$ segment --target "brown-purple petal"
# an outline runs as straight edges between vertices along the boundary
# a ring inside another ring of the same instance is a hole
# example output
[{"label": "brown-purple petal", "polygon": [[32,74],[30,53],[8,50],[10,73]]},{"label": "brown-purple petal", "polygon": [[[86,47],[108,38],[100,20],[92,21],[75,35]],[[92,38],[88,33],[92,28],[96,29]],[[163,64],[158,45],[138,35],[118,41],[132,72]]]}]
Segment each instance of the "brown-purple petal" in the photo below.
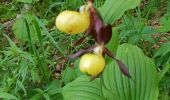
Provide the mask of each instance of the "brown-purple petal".
[{"label": "brown-purple petal", "polygon": [[85,53],[90,52],[92,52],[94,48],[94,46],[90,46],[85,49],[82,49],[77,52],[74,54],[69,55],[68,59],[69,57],[69,59],[73,59],[82,55]]},{"label": "brown-purple petal", "polygon": [[95,29],[97,34],[100,34],[100,30],[102,29],[103,25],[102,19],[99,17],[99,14],[98,16],[96,12],[94,15],[95,27]]},{"label": "brown-purple petal", "polygon": [[119,60],[117,59],[115,59],[117,63],[119,66],[119,68],[124,75],[130,78],[131,78],[131,76],[128,69],[127,69],[126,65]]},{"label": "brown-purple petal", "polygon": [[114,59],[115,58],[112,52],[111,52],[106,48],[103,49],[104,54],[106,54],[110,57]]},{"label": "brown-purple petal", "polygon": [[92,35],[92,36],[96,41],[97,42],[100,40],[97,40],[97,36],[98,37],[103,26],[103,22],[99,14],[95,8],[93,7],[91,7],[90,10],[90,23],[89,27],[86,31],[86,34]]},{"label": "brown-purple petal", "polygon": [[100,45],[101,44],[105,44],[109,42],[111,38],[112,34],[112,27],[109,23],[108,25],[104,27],[100,30],[100,34],[98,36],[97,34],[97,39]]},{"label": "brown-purple petal", "polygon": [[121,61],[116,58],[115,57],[112,53],[113,52],[111,52],[106,48],[104,48],[103,52],[109,56],[110,57],[114,59],[114,61],[115,59],[117,63],[121,72],[126,76],[130,78],[131,78],[131,76],[128,69],[127,69],[126,65],[121,62]]}]

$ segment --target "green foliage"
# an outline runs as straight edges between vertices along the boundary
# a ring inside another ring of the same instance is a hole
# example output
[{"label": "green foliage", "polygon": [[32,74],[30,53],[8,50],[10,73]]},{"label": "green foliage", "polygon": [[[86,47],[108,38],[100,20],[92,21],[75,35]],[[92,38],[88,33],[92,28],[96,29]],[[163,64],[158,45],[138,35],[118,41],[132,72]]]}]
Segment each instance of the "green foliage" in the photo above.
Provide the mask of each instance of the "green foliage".
[{"label": "green foliage", "polygon": [[[158,50],[150,47],[157,44],[162,36],[158,37],[158,40],[151,37],[158,34],[166,35],[170,30],[170,1],[166,0],[95,0],[94,5],[99,11],[106,25],[108,23],[113,25],[112,38],[106,46],[120,60],[129,68],[131,79],[126,77],[121,73],[117,64],[113,59],[105,56],[106,64],[104,72],[98,77],[92,80],[90,76],[86,76],[79,71],[79,59],[70,60],[66,59],[68,55],[74,53],[78,50],[95,43],[90,37],[86,37],[86,41],[78,46],[73,46],[74,42],[80,38],[86,36],[83,34],[69,36],[55,29],[54,25],[55,23],[55,19],[58,13],[64,10],[76,10],[87,1],[85,0],[11,0],[3,0],[0,4],[0,81],[0,98],[6,100],[12,99],[17,100],[169,100],[170,76],[170,45],[168,34],[165,40]],[[59,65],[62,69],[56,70]],[[152,57],[154,58],[148,58],[147,56]],[[116,22],[117,19],[121,19],[120,20]]]},{"label": "green foliage", "polygon": [[0,92],[0,97],[4,99],[12,99],[17,100],[17,97],[14,96],[10,94],[4,92]]},{"label": "green foliage", "polygon": [[115,20],[119,19],[123,14],[126,10],[135,8],[135,7],[139,5],[140,1],[141,0],[127,0],[129,1],[125,0],[118,0],[120,1],[114,0],[106,0],[104,5],[101,7],[99,9],[100,12],[102,17],[103,18],[105,23],[113,24]]},{"label": "green foliage", "polygon": [[91,78],[86,76],[82,76],[78,78],[74,81],[68,84],[62,89],[62,93],[65,99],[66,100],[97,100],[95,99],[99,100],[103,100],[105,99],[102,94],[101,88],[101,84],[99,79],[98,79],[91,81]]},{"label": "green foliage", "polygon": [[33,41],[37,41],[37,37],[36,32],[33,21],[34,19],[34,15],[29,13],[28,13],[23,16],[25,17],[18,18],[13,25],[12,29],[14,33],[16,38],[20,40],[26,42],[24,41],[28,41],[28,37],[26,29],[26,26],[24,20],[25,18],[28,22],[28,24],[30,29],[28,30],[30,30],[30,34],[33,40]]},{"label": "green foliage", "polygon": [[145,25],[145,19],[140,18],[140,16],[137,17],[139,18],[137,18],[130,16],[124,16],[124,20],[123,20],[122,24],[119,25],[119,27],[121,30],[120,37],[121,41],[126,41],[132,44],[138,44],[141,40],[146,41],[147,41],[154,44],[155,42],[153,38],[151,36],[152,34],[156,34],[157,32],[153,27]]},{"label": "green foliage", "polygon": [[167,42],[165,43],[155,52],[154,57],[157,59],[155,59],[157,66],[163,66],[170,63],[170,42]]},{"label": "green foliage", "polygon": [[44,88],[46,89],[36,88],[33,90],[33,96],[29,99],[33,100],[37,100],[38,98],[38,100],[41,99],[49,100],[53,99],[58,100],[63,100],[63,98],[61,94],[61,90],[60,85],[61,87],[61,82],[58,80],[54,80],[46,87]]},{"label": "green foliage", "polygon": [[[168,94],[170,92],[168,90],[170,87],[169,83],[170,85],[170,73],[169,75],[170,64],[169,64],[167,65],[166,65],[164,69],[159,73],[159,78],[160,82],[159,83],[160,95],[159,100],[169,100],[170,98]],[[167,73],[168,71],[168,75]]]},{"label": "green foliage", "polygon": [[40,50],[41,48],[40,52],[42,53],[42,57],[36,50],[35,47],[32,42],[30,31],[30,30],[27,20],[25,20],[25,22],[27,30],[28,38],[29,40],[31,53],[34,53],[37,58],[38,62],[40,66],[40,69],[43,74],[43,76],[44,74],[46,79],[48,82],[50,78],[50,74],[49,71],[47,67],[47,64],[45,59],[44,48],[42,39],[41,30],[37,22],[34,20],[34,24],[36,29],[36,31],[38,38],[40,46]]},{"label": "green foliage", "polygon": [[15,17],[16,15],[16,13],[15,13],[17,9],[16,7],[15,9],[15,6],[11,4],[9,5],[4,5],[4,4],[0,2],[0,22],[3,21],[5,21],[10,20],[10,19]]},{"label": "green foliage", "polygon": [[166,32],[170,31],[170,23],[169,25],[170,21],[170,1],[167,1],[168,5],[167,10],[165,15],[161,18],[159,24],[160,22],[160,25],[158,29],[158,31],[162,32]]},{"label": "green foliage", "polygon": [[123,75],[122,75],[116,62],[114,61],[107,63],[107,64],[102,76],[103,80],[103,85],[105,89],[104,93],[109,93],[112,95],[106,94],[104,95],[108,96],[106,95],[112,96],[108,98],[115,98],[111,100],[157,100],[158,94],[158,81],[157,79],[158,75],[156,71],[156,68],[154,64],[153,60],[144,55],[140,48],[137,47],[129,44],[123,44],[118,48],[117,52],[116,57],[122,61],[127,66],[128,66],[132,79],[129,79]]},{"label": "green foliage", "polygon": [[75,68],[70,68],[68,65],[67,68],[61,73],[62,77],[62,81],[66,84],[72,81],[78,77],[84,74],[79,71],[79,66],[78,68],[79,64],[79,60],[76,60],[74,67]]},{"label": "green foliage", "polygon": [[77,9],[82,5],[84,5],[82,4],[86,1],[84,0],[64,0],[66,1],[66,5],[67,7],[75,10],[76,9]]},{"label": "green foliage", "polygon": [[[29,83],[29,81],[33,81],[32,85],[33,84],[40,81],[40,76],[39,78],[38,71],[34,69],[36,69],[36,64],[32,55],[27,52],[23,51],[15,45],[13,41],[6,35],[4,33],[4,37],[6,37],[10,45],[10,47],[7,47],[3,49],[2,54],[4,54],[3,58],[0,62],[0,68],[1,72],[0,75],[0,79],[2,79],[2,82],[1,80],[0,84],[2,84],[0,88],[4,91],[2,92],[9,93],[13,93],[15,96],[26,95],[27,93],[25,85],[28,85]],[[24,91],[20,94],[17,94],[22,91]],[[7,98],[6,97],[2,97],[5,98]],[[37,74],[32,74],[35,73]],[[9,97],[11,97],[10,95]],[[4,96],[4,93],[3,95]]]},{"label": "green foliage", "polygon": [[160,25],[158,29],[159,32],[169,32],[170,30],[170,14],[168,15],[169,14],[166,15],[160,19]]}]

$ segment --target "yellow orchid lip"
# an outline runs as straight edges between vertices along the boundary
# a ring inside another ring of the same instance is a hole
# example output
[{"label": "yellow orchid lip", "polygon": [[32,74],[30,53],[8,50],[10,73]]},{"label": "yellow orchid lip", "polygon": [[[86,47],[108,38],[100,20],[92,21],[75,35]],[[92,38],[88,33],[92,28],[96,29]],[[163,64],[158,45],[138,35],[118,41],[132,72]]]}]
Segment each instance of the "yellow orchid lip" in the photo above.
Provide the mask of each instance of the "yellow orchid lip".
[{"label": "yellow orchid lip", "polygon": [[84,54],[81,58],[80,60],[79,67],[81,72],[86,73],[92,76],[96,76],[102,72],[104,68],[105,64],[105,60],[102,55],[103,54],[97,54],[99,55],[91,53],[86,53],[88,54]]},{"label": "yellow orchid lip", "polygon": [[55,24],[56,24],[56,26],[59,30],[68,34],[76,34],[84,32],[87,30],[90,24],[90,17],[88,12],[80,12],[68,10],[66,10],[62,12],[57,16]]}]

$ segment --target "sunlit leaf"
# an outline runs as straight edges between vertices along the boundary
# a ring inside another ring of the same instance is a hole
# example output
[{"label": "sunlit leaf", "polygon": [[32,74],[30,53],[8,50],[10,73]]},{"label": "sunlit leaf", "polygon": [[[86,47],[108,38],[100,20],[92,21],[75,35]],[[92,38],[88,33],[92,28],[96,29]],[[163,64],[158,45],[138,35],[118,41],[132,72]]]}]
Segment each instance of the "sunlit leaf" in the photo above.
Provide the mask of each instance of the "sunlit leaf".
[{"label": "sunlit leaf", "polygon": [[29,27],[30,34],[32,38],[34,41],[37,40],[37,37],[35,29],[33,24],[34,16],[33,14],[27,13],[22,17],[18,18],[15,22],[12,27],[13,32],[15,36],[15,38],[17,38],[19,40],[23,41],[27,41],[28,39],[27,30],[26,29],[26,25],[24,21],[24,19],[26,19],[28,23]]},{"label": "sunlit leaf", "polygon": [[111,99],[114,100],[157,100],[158,94],[158,78],[157,80],[158,75],[156,71],[156,68],[154,64],[153,60],[152,60],[143,54],[143,52],[138,47],[128,44],[124,44],[120,46],[119,47],[117,51],[116,58],[117,58],[123,62],[128,68],[132,77],[132,79],[125,77],[120,71],[116,62],[114,61],[107,63],[106,67],[103,73],[102,80],[103,78],[103,85],[105,89],[105,91],[109,91],[112,95],[109,96],[111,96],[119,98],[120,99]]},{"label": "sunlit leaf", "polygon": [[68,84],[63,88],[62,93],[65,99],[66,100],[105,100],[102,94],[101,89],[101,85],[99,80],[98,79],[94,80],[91,81],[90,77],[84,76],[82,76],[78,78],[74,81]]},{"label": "sunlit leaf", "polygon": [[106,0],[104,5],[101,7],[99,9],[100,12],[102,17],[103,17],[105,23],[108,23],[113,24],[114,21],[121,17],[126,10],[136,8],[134,7],[138,6],[141,0]]}]

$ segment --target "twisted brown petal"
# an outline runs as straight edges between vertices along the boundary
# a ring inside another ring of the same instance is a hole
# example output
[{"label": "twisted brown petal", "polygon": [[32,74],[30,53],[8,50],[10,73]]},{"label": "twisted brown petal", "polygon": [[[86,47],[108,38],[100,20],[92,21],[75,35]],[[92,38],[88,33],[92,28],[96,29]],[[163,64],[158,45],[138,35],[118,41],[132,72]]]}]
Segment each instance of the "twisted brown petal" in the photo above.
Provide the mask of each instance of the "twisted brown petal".
[{"label": "twisted brown petal", "polygon": [[77,52],[74,54],[69,55],[68,59],[69,57],[69,59],[73,59],[82,55],[85,53],[90,52],[92,52],[94,48],[94,46],[90,46],[85,49],[82,49]]},{"label": "twisted brown petal", "polygon": [[123,61],[121,61],[116,58],[115,57],[107,48],[106,49],[105,47],[103,52],[115,60],[117,63],[121,72],[126,76],[130,78],[131,78],[131,76],[128,69],[127,69],[126,65],[121,62]]}]

